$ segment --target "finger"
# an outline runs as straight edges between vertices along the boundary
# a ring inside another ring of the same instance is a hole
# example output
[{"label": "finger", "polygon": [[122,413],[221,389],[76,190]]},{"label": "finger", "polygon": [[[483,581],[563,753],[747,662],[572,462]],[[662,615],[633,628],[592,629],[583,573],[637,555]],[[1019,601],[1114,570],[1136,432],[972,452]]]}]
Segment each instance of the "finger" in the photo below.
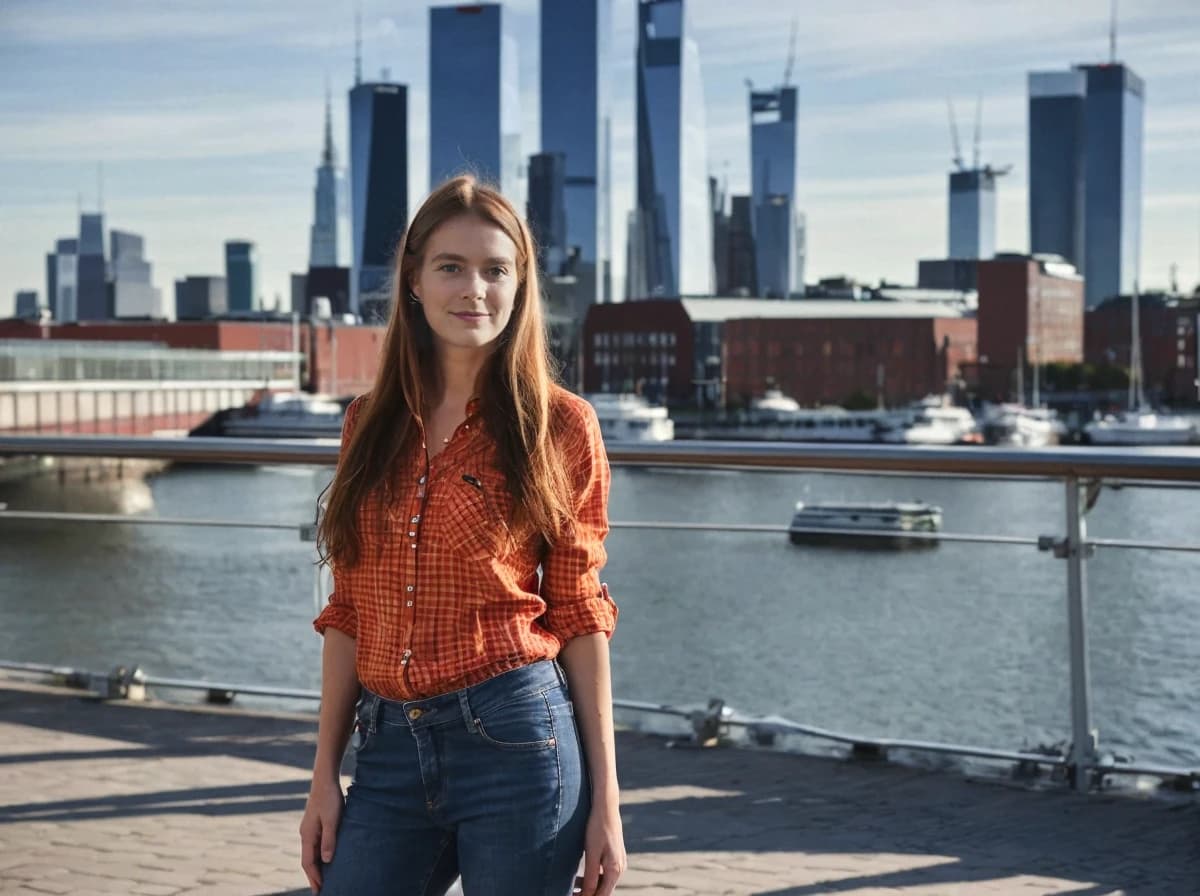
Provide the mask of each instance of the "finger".
[{"label": "finger", "polygon": [[607,868],[602,868],[600,885],[596,896],[610,896],[615,890],[619,874],[617,867],[614,865]]},{"label": "finger", "polygon": [[582,896],[593,896],[596,892],[599,881],[600,869],[600,863],[599,858],[591,855],[585,855],[585,864],[582,888],[581,890]]},{"label": "finger", "polygon": [[320,843],[321,858],[324,863],[328,863],[332,861],[336,846],[336,826],[332,824],[326,823],[323,819]]},{"label": "finger", "polygon": [[319,855],[320,835],[318,829],[307,832],[302,839],[302,868],[314,893],[318,892],[322,882]]}]

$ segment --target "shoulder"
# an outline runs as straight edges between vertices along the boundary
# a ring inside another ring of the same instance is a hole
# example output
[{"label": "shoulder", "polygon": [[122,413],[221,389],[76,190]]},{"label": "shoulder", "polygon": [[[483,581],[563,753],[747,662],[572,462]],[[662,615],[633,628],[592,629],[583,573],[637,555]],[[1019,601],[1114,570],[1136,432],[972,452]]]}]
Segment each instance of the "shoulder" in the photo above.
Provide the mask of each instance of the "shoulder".
[{"label": "shoulder", "polygon": [[551,388],[550,407],[551,418],[555,431],[567,437],[586,438],[592,433],[599,433],[599,423],[593,406],[585,399],[555,383]]},{"label": "shoulder", "polygon": [[343,436],[349,435],[352,431],[356,421],[362,409],[369,399],[369,393],[364,393],[354,398],[347,406],[344,413],[343,424]]}]

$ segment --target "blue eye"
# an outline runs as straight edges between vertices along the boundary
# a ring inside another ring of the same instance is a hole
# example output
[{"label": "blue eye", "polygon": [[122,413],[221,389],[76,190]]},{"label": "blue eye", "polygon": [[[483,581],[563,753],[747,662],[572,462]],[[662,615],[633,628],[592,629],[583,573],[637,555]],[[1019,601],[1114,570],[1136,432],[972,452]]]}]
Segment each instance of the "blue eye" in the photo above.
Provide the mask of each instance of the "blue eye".
[{"label": "blue eye", "polygon": [[453,263],[446,263],[439,266],[437,270],[449,273],[456,273],[458,269],[458,265]]}]

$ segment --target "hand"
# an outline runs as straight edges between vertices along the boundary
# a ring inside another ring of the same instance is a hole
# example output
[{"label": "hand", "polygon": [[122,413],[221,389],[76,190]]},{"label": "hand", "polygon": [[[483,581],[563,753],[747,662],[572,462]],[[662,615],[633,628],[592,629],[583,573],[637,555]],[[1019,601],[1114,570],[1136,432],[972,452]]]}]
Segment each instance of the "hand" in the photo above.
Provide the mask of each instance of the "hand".
[{"label": "hand", "polygon": [[338,780],[320,782],[314,777],[299,830],[301,842],[301,864],[313,893],[318,894],[322,884],[321,864],[330,862],[334,856],[338,826],[344,806],[344,797]]},{"label": "hand", "polygon": [[581,896],[608,896],[614,892],[618,879],[627,867],[627,860],[623,837],[622,825],[617,800],[615,798],[594,805],[589,816],[585,838],[585,858],[583,879],[576,884],[581,886]]}]

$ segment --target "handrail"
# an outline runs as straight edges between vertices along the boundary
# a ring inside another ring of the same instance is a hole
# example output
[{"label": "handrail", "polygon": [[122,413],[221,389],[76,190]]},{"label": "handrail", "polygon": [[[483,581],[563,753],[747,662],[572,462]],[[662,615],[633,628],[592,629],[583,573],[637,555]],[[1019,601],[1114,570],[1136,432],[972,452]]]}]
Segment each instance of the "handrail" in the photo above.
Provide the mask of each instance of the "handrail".
[{"label": "handrail", "polygon": [[[615,464],[679,467],[691,466],[948,475],[997,478],[1029,477],[1074,478],[1079,480],[1112,479],[1200,483],[1200,448],[1110,448],[1058,447],[1033,450],[984,447],[943,447],[872,445],[819,445],[791,442],[678,441],[659,443],[607,445],[609,460]],[[337,439],[286,440],[218,438],[143,438],[100,436],[17,436],[0,434],[0,454],[85,457],[115,457],[209,463],[283,463],[329,465],[336,463],[339,448]]]}]

